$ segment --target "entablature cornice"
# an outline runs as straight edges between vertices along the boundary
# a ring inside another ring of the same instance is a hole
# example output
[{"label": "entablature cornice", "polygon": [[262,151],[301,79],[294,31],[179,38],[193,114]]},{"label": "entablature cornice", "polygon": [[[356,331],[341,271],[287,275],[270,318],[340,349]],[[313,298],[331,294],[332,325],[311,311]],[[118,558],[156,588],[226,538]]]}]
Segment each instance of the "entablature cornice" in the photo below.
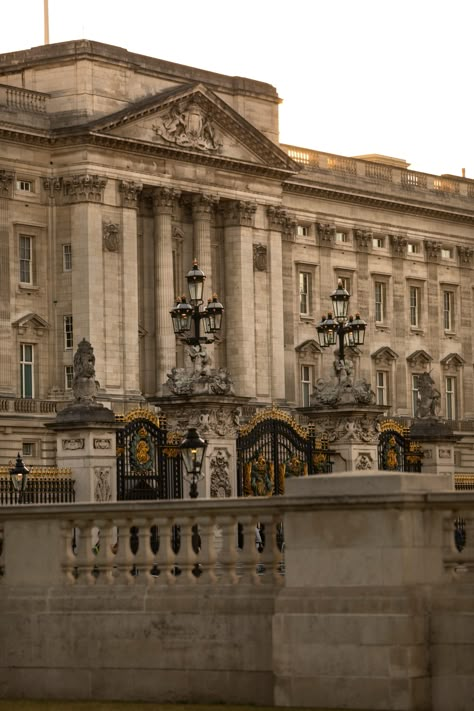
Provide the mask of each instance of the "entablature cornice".
[{"label": "entablature cornice", "polygon": [[439,208],[419,202],[399,200],[357,191],[349,191],[342,188],[293,182],[287,180],[283,185],[283,192],[287,194],[296,194],[329,199],[330,201],[346,202],[382,210],[386,210],[428,217],[448,221],[474,225],[474,211],[461,212],[456,208],[450,209]]}]

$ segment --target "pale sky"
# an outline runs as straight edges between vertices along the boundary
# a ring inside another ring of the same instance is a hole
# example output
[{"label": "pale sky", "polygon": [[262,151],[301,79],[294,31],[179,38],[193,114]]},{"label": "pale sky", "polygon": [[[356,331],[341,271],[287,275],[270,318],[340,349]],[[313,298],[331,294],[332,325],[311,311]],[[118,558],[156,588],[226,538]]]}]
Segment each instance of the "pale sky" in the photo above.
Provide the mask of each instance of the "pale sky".
[{"label": "pale sky", "polygon": [[[85,38],[119,46],[145,55],[231,75],[240,75],[274,84],[283,102],[280,108],[280,140],[285,143],[348,156],[377,153],[408,160],[412,169],[434,174],[451,173],[474,178],[474,152],[472,134],[474,100],[472,96],[474,0],[318,0],[140,0],[49,0],[50,43]],[[25,49],[43,44],[43,0],[23,0],[4,3],[0,36],[0,53]]]}]

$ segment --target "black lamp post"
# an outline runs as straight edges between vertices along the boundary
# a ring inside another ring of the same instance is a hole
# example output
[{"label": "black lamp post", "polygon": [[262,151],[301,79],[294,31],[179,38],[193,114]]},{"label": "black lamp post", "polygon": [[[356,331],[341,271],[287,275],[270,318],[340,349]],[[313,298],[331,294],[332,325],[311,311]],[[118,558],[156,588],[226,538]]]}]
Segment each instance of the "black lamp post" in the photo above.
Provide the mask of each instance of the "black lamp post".
[{"label": "black lamp post", "polygon": [[331,298],[333,305],[333,313],[328,313],[327,317],[323,316],[321,321],[316,327],[320,346],[324,348],[336,345],[338,342],[338,357],[340,361],[344,362],[344,347],[351,347],[362,346],[365,340],[366,322],[361,319],[359,314],[357,313],[355,318],[352,316],[347,317],[350,295],[339,279],[337,289],[331,293]]},{"label": "black lamp post", "polygon": [[201,438],[196,428],[190,427],[184,440],[180,443],[179,448],[181,452],[186,472],[185,478],[190,482],[190,498],[198,498],[198,482],[203,478],[202,465],[207,446],[207,442]]},{"label": "black lamp post", "polygon": [[[184,296],[177,300],[176,304],[170,312],[175,334],[180,336],[188,345],[200,345],[204,343],[213,343],[215,334],[220,332],[224,307],[218,300],[217,295],[208,300],[207,306],[203,309],[203,289],[206,276],[198,266],[195,259],[193,267],[186,276],[189,293],[189,304]],[[200,321],[204,321],[204,331],[211,336],[201,335]],[[192,335],[187,335],[191,331]]]},{"label": "black lamp post", "polygon": [[22,503],[23,495],[26,489],[27,485],[27,481],[30,470],[25,466],[19,453],[17,454],[16,465],[10,471],[10,477],[15,491],[19,493],[18,503]]}]

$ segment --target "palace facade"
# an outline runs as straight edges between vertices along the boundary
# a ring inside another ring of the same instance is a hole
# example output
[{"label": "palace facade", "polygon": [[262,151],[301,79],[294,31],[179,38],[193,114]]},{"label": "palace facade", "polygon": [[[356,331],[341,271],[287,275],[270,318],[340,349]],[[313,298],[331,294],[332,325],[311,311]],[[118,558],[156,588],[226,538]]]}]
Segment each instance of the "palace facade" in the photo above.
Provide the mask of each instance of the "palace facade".
[{"label": "palace facade", "polygon": [[429,371],[441,395],[441,417],[452,421],[463,438],[457,446],[456,471],[471,471],[474,461],[470,430],[474,421],[473,368],[474,181],[450,175],[435,176],[412,171],[406,161],[377,155],[346,157],[279,144],[277,90],[266,83],[209,72],[127,52],[117,47],[81,40],[0,55],[0,464],[6,464],[21,450],[27,463],[55,464],[54,434],[43,427],[72,396],[73,354],[84,337],[94,346],[101,401],[119,414],[170,394],[165,385],[170,369],[184,365],[185,350],[174,334],[169,310],[186,289],[185,277],[195,258],[206,275],[206,299],[216,293],[226,308],[220,340],[209,349],[214,367],[230,371],[236,394],[257,407],[275,403],[293,410],[309,405],[314,383],[331,372],[333,356],[319,347],[315,326],[331,307],[329,296],[340,278],[351,295],[351,307],[368,323],[365,346],[351,355],[356,374],[370,382],[378,400],[392,416],[413,417],[419,375]]}]

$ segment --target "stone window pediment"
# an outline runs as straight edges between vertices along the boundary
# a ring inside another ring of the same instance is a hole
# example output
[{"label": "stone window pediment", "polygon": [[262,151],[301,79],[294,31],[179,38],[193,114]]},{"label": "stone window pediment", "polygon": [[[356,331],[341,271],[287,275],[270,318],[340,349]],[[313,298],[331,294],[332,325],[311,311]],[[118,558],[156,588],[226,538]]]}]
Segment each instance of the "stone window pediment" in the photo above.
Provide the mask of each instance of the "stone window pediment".
[{"label": "stone window pediment", "polygon": [[389,347],[385,346],[378,349],[378,350],[371,354],[371,357],[374,361],[377,366],[383,366],[381,365],[389,366],[398,359],[398,354]]},{"label": "stone window pediment", "polygon": [[411,355],[407,356],[407,361],[411,367],[415,368],[420,367],[425,367],[431,363],[433,359],[425,350],[421,349],[421,350],[414,351]]},{"label": "stone window pediment", "polygon": [[12,322],[12,326],[18,329],[19,335],[24,335],[28,329],[31,329],[39,336],[43,335],[44,331],[49,330],[49,324],[41,317],[35,313],[29,313]]},{"label": "stone window pediment", "polygon": [[465,361],[459,354],[455,353],[451,353],[446,356],[440,361],[442,367],[446,370],[457,370],[465,365]]},{"label": "stone window pediment", "polygon": [[295,350],[300,360],[316,360],[318,356],[322,353],[322,351],[318,343],[313,339],[309,339],[296,346]]}]

